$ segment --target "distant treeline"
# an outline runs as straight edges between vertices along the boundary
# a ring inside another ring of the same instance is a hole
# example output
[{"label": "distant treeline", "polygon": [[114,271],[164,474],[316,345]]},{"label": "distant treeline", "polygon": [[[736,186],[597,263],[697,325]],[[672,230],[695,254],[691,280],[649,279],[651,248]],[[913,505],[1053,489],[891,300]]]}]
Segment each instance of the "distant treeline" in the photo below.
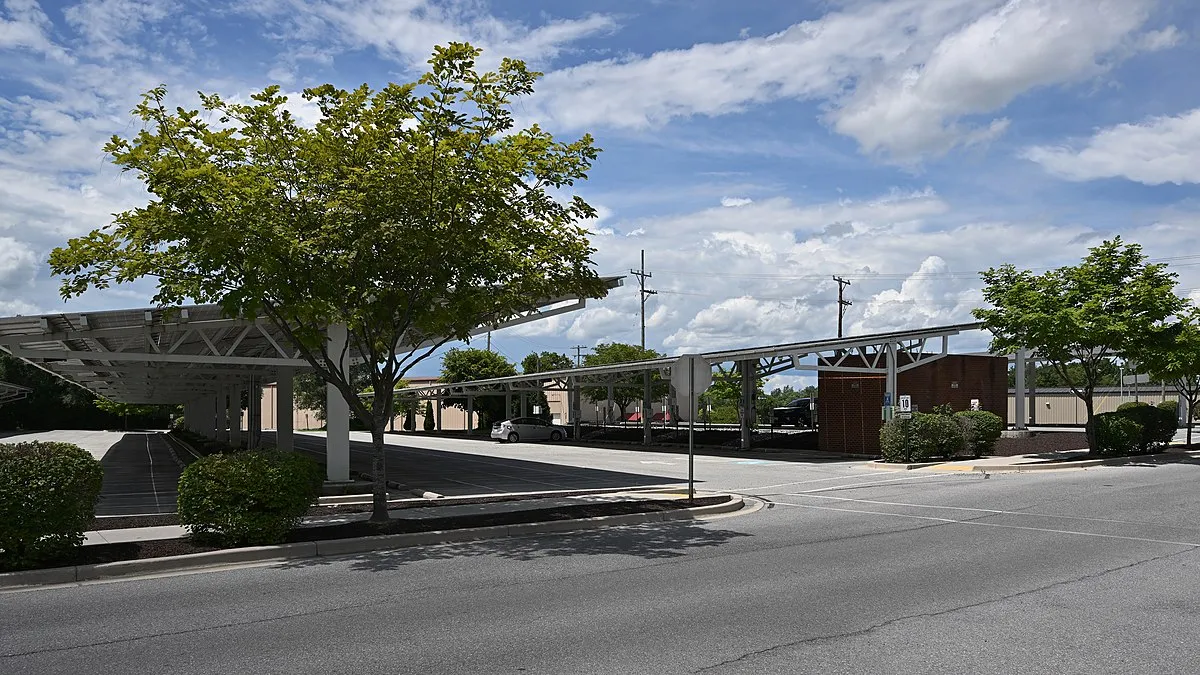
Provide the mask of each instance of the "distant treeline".
[{"label": "distant treeline", "polygon": [[171,414],[178,406],[129,406],[133,414],[126,415],[100,409],[96,404],[97,397],[84,389],[11,356],[0,354],[0,380],[33,389],[26,398],[0,405],[0,431],[23,430],[33,431],[63,429],[100,430],[107,429],[166,428],[170,423]]}]

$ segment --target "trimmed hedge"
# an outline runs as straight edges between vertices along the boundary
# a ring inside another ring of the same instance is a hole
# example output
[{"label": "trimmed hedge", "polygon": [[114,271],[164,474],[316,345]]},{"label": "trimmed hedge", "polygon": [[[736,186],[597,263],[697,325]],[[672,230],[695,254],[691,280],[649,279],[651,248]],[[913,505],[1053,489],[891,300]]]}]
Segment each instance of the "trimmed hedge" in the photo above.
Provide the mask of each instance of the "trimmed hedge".
[{"label": "trimmed hedge", "polygon": [[954,418],[961,427],[964,441],[963,446],[965,451],[972,456],[977,458],[992,452],[1004,429],[1004,420],[995,414],[987,411],[976,411],[972,410],[954,413]]},{"label": "trimmed hedge", "polygon": [[963,447],[963,433],[958,422],[952,417],[944,414],[930,413],[915,413],[911,420],[904,420],[897,417],[885,424],[881,430],[881,454],[886,462],[924,462],[936,458],[951,458],[958,454]]},{"label": "trimmed hedge", "polygon": [[40,562],[61,556],[82,545],[85,532],[94,518],[95,507],[100,495],[103,476],[102,465],[90,453],[72,444],[48,442],[28,442],[0,445],[0,570],[37,566]]},{"label": "trimmed hedge", "polygon": [[1122,404],[1114,414],[1133,421],[1142,427],[1137,450],[1143,453],[1150,452],[1161,446],[1169,445],[1173,439],[1177,430],[1178,424],[1176,415],[1174,411],[1167,411],[1161,408],[1143,403],[1138,404]]},{"label": "trimmed hedge", "polygon": [[323,475],[318,463],[301,454],[271,450],[209,455],[198,460],[186,468],[179,481],[178,508],[180,521],[194,536],[228,546],[276,544],[281,541],[320,496]]},{"label": "trimmed hedge", "polygon": [[1111,412],[1097,414],[1093,420],[1098,450],[1101,454],[1114,455],[1127,455],[1136,453],[1140,445],[1144,431],[1142,425],[1124,414],[1129,408],[1125,411]]},{"label": "trimmed hedge", "polygon": [[1165,400],[1156,405],[1156,407],[1170,413],[1178,418],[1179,409],[1177,400],[1169,399],[1170,400]]}]

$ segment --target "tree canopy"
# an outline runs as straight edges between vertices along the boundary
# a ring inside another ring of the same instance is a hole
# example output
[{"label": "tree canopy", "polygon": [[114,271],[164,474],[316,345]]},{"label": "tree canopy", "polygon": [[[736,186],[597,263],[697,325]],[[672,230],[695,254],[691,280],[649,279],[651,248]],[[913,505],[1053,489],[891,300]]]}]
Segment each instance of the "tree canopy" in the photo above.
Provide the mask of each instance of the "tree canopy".
[{"label": "tree canopy", "polygon": [[1162,343],[1143,352],[1140,361],[1153,378],[1172,384],[1181,397],[1187,402],[1187,445],[1191,447],[1193,423],[1200,407],[1200,309],[1191,307],[1179,316],[1179,320],[1166,331]]},{"label": "tree canopy", "polygon": [[[450,383],[510,376],[518,374],[515,366],[499,353],[487,350],[474,348],[454,348],[447,351],[443,357],[440,381]],[[506,409],[506,397],[502,395],[473,397],[473,408],[478,415],[477,426],[484,427],[492,422],[505,419],[509,413]],[[468,406],[467,397],[451,397],[442,400],[442,407],[457,407],[465,410]]]},{"label": "tree canopy", "polygon": [[[522,372],[526,374],[570,369],[574,365],[571,359],[566,355],[558,352],[543,351],[528,354],[522,361]],[[529,403],[529,410],[537,409],[535,416],[549,421],[552,417],[547,396],[542,390],[534,393]]]},{"label": "tree canopy", "polygon": [[[583,356],[583,366],[597,366],[660,358],[664,355],[652,349],[645,349],[639,346],[622,343],[599,343],[593,349],[593,353]],[[642,399],[644,392],[643,373],[635,373],[620,376],[614,385],[612,401],[620,408],[622,420],[627,415],[629,405]],[[670,388],[670,381],[663,379],[656,370],[651,376],[652,398],[659,399],[668,395]],[[581,387],[582,395],[593,401],[603,401],[608,399],[608,387],[603,385]]]},{"label": "tree canopy", "polygon": [[[467,44],[455,43],[435,48],[428,72],[412,83],[344,90],[328,84],[304,90],[302,97],[320,113],[315,126],[304,126],[290,113],[277,85],[252,94],[245,103],[201,93],[202,111],[170,107],[164,86],[147,92],[133,114],[143,127],[132,139],[115,136],[105,147],[115,164],[145,183],[151,201],[117,215],[111,225],[70,241],[49,256],[64,298],[144,277],[156,279],[155,303],[170,307],[190,301],[219,304],[230,318],[263,318],[284,333],[321,380],[335,385],[359,420],[369,421],[374,441],[375,518],[387,518],[383,429],[392,414],[393,387],[411,368],[448,341],[468,338],[475,326],[496,324],[532,308],[538,300],[573,295],[602,298],[607,290],[590,263],[594,251],[582,223],[596,211],[579,196],[562,201],[555,197],[586,177],[599,152],[589,134],[570,142],[558,141],[535,124],[518,130],[511,112],[540,76],[519,60],[503,59],[495,72],[477,72],[475,62],[481,51]],[[344,361],[352,349],[370,366],[369,383],[380,396],[373,406],[366,405]],[[348,347],[331,354],[325,326],[347,326]]]},{"label": "tree canopy", "polygon": [[[1088,420],[1089,446],[1096,451],[1094,431],[1094,392],[1113,354],[1138,355],[1156,343],[1168,320],[1187,304],[1174,293],[1176,274],[1167,271],[1166,264],[1150,264],[1138,244],[1126,244],[1118,237],[1092,248],[1079,265],[1061,267],[1038,275],[1009,264],[983,272],[984,298],[992,307],[973,310],[975,315],[992,334],[991,349],[994,353],[1011,353],[1023,348],[1035,350],[1085,404]],[[1077,370],[1067,367],[1073,362],[1079,364]]]},{"label": "tree canopy", "polygon": [[566,355],[558,352],[543,351],[528,354],[521,362],[522,372],[526,374],[569,369],[574,365],[571,359]]}]

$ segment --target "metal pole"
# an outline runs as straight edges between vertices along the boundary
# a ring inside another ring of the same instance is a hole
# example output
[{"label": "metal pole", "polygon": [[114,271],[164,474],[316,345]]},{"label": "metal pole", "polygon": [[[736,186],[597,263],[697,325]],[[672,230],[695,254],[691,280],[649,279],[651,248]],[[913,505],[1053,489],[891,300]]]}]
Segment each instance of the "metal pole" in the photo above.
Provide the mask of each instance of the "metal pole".
[{"label": "metal pole", "polygon": [[694,358],[689,358],[689,392],[688,399],[692,408],[689,412],[689,427],[688,446],[689,450],[688,459],[689,483],[689,502],[694,501],[694,428],[695,406],[695,386],[694,388],[695,363]]}]

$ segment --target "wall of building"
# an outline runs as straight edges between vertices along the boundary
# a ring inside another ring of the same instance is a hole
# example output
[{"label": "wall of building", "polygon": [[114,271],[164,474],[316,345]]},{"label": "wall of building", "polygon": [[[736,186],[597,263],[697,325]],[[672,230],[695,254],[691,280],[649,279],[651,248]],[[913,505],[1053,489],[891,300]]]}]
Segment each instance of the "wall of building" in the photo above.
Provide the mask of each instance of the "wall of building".
[{"label": "wall of building", "polygon": [[[1086,409],[1082,401],[1073,392],[1056,389],[1051,391],[1041,390],[1037,391],[1032,399],[1027,395],[1027,404],[1030,415],[1028,425],[1033,426],[1083,426],[1086,422]],[[1165,400],[1178,400],[1179,396],[1172,388],[1165,388],[1158,386],[1145,386],[1136,394],[1126,389],[1117,388],[1097,390],[1094,396],[1095,412],[1099,413],[1115,411],[1122,403],[1139,401],[1155,405]],[[1008,399],[1008,420],[1016,420],[1016,394],[1010,392]]]},{"label": "wall of building", "polygon": [[[949,403],[955,411],[968,410],[973,399],[979,399],[980,409],[992,412],[1008,420],[1007,360],[998,357],[953,355],[898,374],[896,395],[910,395],[915,411],[929,411],[935,406]],[[886,382],[884,374],[820,372],[818,376],[818,417],[820,450],[861,454],[879,453],[879,433],[883,424],[882,411]]]}]

